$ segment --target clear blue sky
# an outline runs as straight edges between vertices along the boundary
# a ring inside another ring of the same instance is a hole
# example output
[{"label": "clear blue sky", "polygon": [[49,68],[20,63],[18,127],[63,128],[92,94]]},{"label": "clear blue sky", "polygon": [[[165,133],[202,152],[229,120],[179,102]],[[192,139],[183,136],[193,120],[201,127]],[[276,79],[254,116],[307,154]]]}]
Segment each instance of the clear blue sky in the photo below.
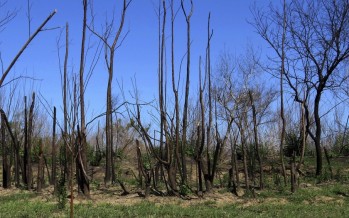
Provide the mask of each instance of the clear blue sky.
[{"label": "clear blue sky", "polygon": [[[263,40],[255,33],[253,27],[245,21],[251,18],[250,7],[254,1],[250,0],[194,0],[194,11],[192,19],[192,74],[191,78],[192,88],[191,93],[196,95],[198,71],[198,60],[200,55],[204,56],[207,38],[207,21],[208,13],[211,12],[211,26],[215,32],[212,41],[212,58],[213,68],[220,53],[225,49],[234,54],[241,54],[249,43],[262,48],[266,46]],[[130,78],[136,76],[141,99],[148,102],[157,96],[158,21],[154,10],[159,0],[133,0],[127,13],[124,32],[130,31],[122,46],[116,52],[114,78],[123,81],[126,93],[132,90]],[[56,42],[61,30],[57,29],[40,33],[22,56],[9,76],[26,74],[41,80],[35,82],[35,86],[53,106],[61,107],[62,103],[60,86],[61,88]],[[79,68],[79,58],[82,18],[82,5],[80,0],[31,0],[32,33],[36,28],[55,8],[57,13],[48,24],[46,28],[60,27],[64,28],[66,21],[70,26],[70,46],[69,63],[70,69],[77,73]],[[0,48],[5,68],[28,37],[28,24],[26,16],[27,0],[10,0],[0,13],[4,14],[7,9],[18,9],[18,14],[15,18],[0,35]],[[103,57],[101,57],[86,91],[86,99],[88,116],[93,116],[104,111],[107,79],[107,74]],[[95,24],[96,30],[100,31],[107,14],[110,19],[114,8],[116,23],[119,23],[121,0],[95,0],[94,9],[97,19]],[[175,26],[176,62],[185,54],[186,28],[182,12],[179,11]],[[118,95],[119,90],[114,79],[114,95]],[[170,23],[168,22],[167,36],[170,41]],[[170,43],[166,54],[170,57]],[[92,43],[96,42],[98,38],[92,37]],[[262,2],[258,4],[267,4],[267,0]],[[176,71],[180,70],[177,62]],[[180,1],[176,0],[177,8]],[[64,55],[64,48],[60,53]]]}]

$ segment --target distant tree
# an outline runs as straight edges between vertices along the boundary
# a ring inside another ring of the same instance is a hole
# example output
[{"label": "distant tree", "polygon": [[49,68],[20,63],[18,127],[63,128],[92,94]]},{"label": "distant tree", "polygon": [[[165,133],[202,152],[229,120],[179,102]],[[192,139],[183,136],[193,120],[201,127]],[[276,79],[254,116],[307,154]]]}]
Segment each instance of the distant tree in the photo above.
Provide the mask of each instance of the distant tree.
[{"label": "distant tree", "polygon": [[[269,43],[276,53],[279,58],[284,57],[286,65],[283,74],[295,100],[304,105],[306,122],[306,128],[307,132],[314,142],[316,150],[316,175],[322,174],[322,150],[321,143],[322,127],[320,111],[321,105],[321,101],[326,90],[333,90],[339,87],[348,78],[343,67],[345,62],[349,57],[349,47],[347,42],[349,41],[349,0],[327,1],[314,1],[292,0],[286,7],[286,22],[284,26],[285,19],[282,12],[272,7],[268,11],[264,13],[259,10],[254,10],[254,25],[259,35]],[[309,94],[309,104],[303,97],[304,90]],[[315,125],[314,130],[312,126],[311,114],[313,114]],[[285,39],[283,39],[283,34],[279,34],[283,28],[285,31]]]}]

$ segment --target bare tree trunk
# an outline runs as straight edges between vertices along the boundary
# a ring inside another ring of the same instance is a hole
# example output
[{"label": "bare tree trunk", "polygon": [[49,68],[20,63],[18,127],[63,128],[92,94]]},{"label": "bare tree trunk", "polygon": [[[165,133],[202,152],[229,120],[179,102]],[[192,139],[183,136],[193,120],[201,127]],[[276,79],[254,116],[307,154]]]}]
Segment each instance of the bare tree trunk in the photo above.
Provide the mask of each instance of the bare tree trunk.
[{"label": "bare tree trunk", "polygon": [[204,101],[203,97],[205,88],[205,80],[203,86],[202,83],[201,62],[201,57],[200,55],[199,62],[199,88],[200,86],[199,98],[201,113],[201,125],[198,125],[197,130],[198,139],[196,140],[198,141],[197,150],[198,152],[196,157],[197,161],[198,175],[198,195],[202,197],[203,192],[202,173],[203,172],[202,165],[203,164],[202,155],[205,144],[205,112]]},{"label": "bare tree trunk", "polygon": [[297,168],[298,172],[300,170],[301,166],[303,163],[304,156],[305,152],[306,142],[307,135],[305,121],[306,123],[305,116],[305,107],[304,109],[305,100],[301,105],[301,138],[302,142],[299,162],[296,168]]},{"label": "bare tree trunk", "polygon": [[28,175],[27,173],[28,179],[28,189],[32,187],[32,168],[31,155],[32,145],[33,127],[34,112],[35,98],[35,94],[33,91],[32,98],[32,102],[29,110],[28,127],[28,160],[27,164],[28,168],[27,169]]},{"label": "bare tree trunk", "polygon": [[284,179],[284,185],[288,184],[287,183],[286,172],[284,161],[284,145],[286,126],[286,122],[284,112],[284,103],[283,82],[283,77],[285,73],[285,49],[286,29],[286,1],[284,0],[283,3],[283,23],[282,44],[281,64],[280,81],[280,87],[281,103],[280,114],[282,122],[280,144],[280,158],[282,174]]},{"label": "bare tree trunk", "polygon": [[32,102],[29,111],[29,117],[28,119],[27,106],[27,97],[25,96],[24,100],[25,106],[24,117],[25,121],[24,134],[24,164],[23,181],[26,186],[27,190],[31,189],[32,185],[32,176],[31,155],[31,144],[32,136],[33,128],[32,130],[33,118],[33,114],[35,99],[35,93],[33,93],[32,98]]},{"label": "bare tree trunk", "polygon": [[179,133],[180,127],[179,106],[178,87],[176,87],[175,80],[175,74],[174,45],[174,22],[175,18],[174,9],[173,3],[174,5],[174,0],[171,0],[171,60],[172,80],[172,86],[175,99],[175,143],[174,141],[175,148],[173,149],[174,155],[172,155],[174,159],[173,159],[171,168],[174,168],[174,171],[177,171],[176,165],[180,163],[179,158],[179,149],[180,145],[179,138],[180,131]]},{"label": "bare tree trunk", "polygon": [[191,51],[190,24],[190,20],[193,13],[193,2],[194,1],[190,0],[191,6],[189,14],[188,15],[186,11],[184,8],[184,4],[183,0],[181,0],[181,6],[186,20],[187,26],[187,59],[186,78],[185,95],[185,99],[183,111],[183,122],[182,127],[183,125],[182,142],[181,150],[182,164],[182,183],[184,186],[187,182],[187,177],[186,160],[185,149],[186,151],[187,133],[187,127],[188,105],[189,92],[190,78],[190,63],[191,55],[190,51]]},{"label": "bare tree trunk", "polygon": [[65,46],[66,50],[65,51],[63,79],[63,100],[64,126],[63,139],[64,145],[63,143],[64,159],[63,167],[64,169],[64,175],[68,180],[69,182],[72,178],[70,177],[69,168],[69,157],[70,157],[68,141],[68,120],[67,99],[67,78],[69,49],[69,25],[70,24],[66,23],[66,29]]},{"label": "bare tree trunk", "polygon": [[28,116],[27,109],[27,96],[24,96],[24,147],[23,164],[23,168],[22,177],[24,185],[29,189],[28,182],[29,184],[28,173],[28,166],[29,158],[28,139],[28,121],[27,114]]},{"label": "bare tree trunk", "polygon": [[5,188],[6,189],[11,187],[11,166],[8,159],[9,153],[8,155],[9,150],[6,139],[6,131],[5,116],[2,112],[1,114],[1,135],[2,153],[2,158],[3,158],[2,162],[3,170],[2,168],[3,174],[2,178],[3,184],[3,188]]},{"label": "bare tree trunk", "polygon": [[332,180],[333,178],[333,172],[332,167],[330,161],[330,159],[327,148],[325,147],[323,147],[324,151],[324,152],[328,166],[330,172],[331,178]]},{"label": "bare tree trunk", "polygon": [[[4,123],[6,126],[11,138],[13,147],[14,147],[14,151],[15,167],[15,179],[16,187],[19,187],[20,185],[20,178],[19,174],[20,170],[20,167],[22,167],[20,156],[19,154],[20,150],[19,147],[19,143],[17,139],[13,133],[11,129],[10,123],[9,123],[5,113],[1,108],[0,110],[1,116],[1,120],[5,122]],[[22,168],[22,172],[24,172],[24,169]]]},{"label": "bare tree trunk", "polygon": [[245,182],[246,190],[250,190],[249,179],[248,167],[247,158],[247,148],[245,136],[245,132],[244,127],[240,126],[240,130],[241,144],[243,156],[243,164],[244,172]]},{"label": "bare tree trunk", "polygon": [[316,153],[316,175],[318,175],[318,176],[322,174],[322,157],[321,138],[321,121],[319,113],[320,101],[322,93],[322,89],[321,89],[317,91],[317,92],[314,103],[314,110],[315,128],[315,136],[314,140]]},{"label": "bare tree trunk", "polygon": [[296,189],[296,182],[297,184],[296,176],[295,161],[295,150],[292,155],[291,166],[291,192],[294,193],[295,193]]},{"label": "bare tree trunk", "polygon": [[87,7],[87,0],[83,0],[83,11],[84,15],[83,16],[82,37],[81,44],[80,67],[80,71],[79,75],[80,81],[79,86],[80,84],[80,105],[81,133],[79,133],[80,137],[79,146],[80,144],[78,155],[79,166],[77,174],[81,175],[80,180],[82,181],[78,181],[79,188],[85,196],[89,198],[90,196],[89,181],[88,177],[86,173],[87,169],[87,160],[86,155],[87,149],[86,134],[85,113],[85,109],[84,92],[85,94],[84,85],[84,75],[85,45],[86,29],[87,23],[86,25]]},{"label": "bare tree trunk", "polygon": [[262,159],[260,153],[259,141],[258,136],[257,117],[256,110],[253,97],[253,93],[250,91],[249,90],[249,95],[251,103],[252,108],[253,120],[253,127],[254,135],[255,149],[257,157],[259,164],[259,168],[260,173],[259,184],[261,191],[264,187],[263,180],[263,166]]},{"label": "bare tree trunk", "polygon": [[39,152],[39,161],[38,165],[37,180],[37,192],[41,192],[44,184],[44,163],[43,148],[43,144],[41,140],[40,139]]},{"label": "bare tree trunk", "polygon": [[56,170],[57,166],[56,153],[56,147],[55,143],[56,139],[56,107],[54,107],[53,116],[53,124],[52,141],[52,166],[51,181],[51,185],[54,185],[54,191],[55,193],[57,188],[56,177]]}]

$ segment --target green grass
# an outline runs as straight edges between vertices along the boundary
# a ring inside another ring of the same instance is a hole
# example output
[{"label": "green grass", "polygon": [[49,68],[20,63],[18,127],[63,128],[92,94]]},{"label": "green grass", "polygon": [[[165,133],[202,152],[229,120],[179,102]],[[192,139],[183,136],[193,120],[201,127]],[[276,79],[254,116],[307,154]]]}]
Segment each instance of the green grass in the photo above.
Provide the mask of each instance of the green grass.
[{"label": "green grass", "polygon": [[[75,217],[238,217],[340,217],[345,217],[349,212],[349,196],[349,185],[336,183],[337,184],[325,184],[297,190],[295,195],[286,190],[271,190],[259,192],[256,199],[245,198],[241,198],[233,204],[219,205],[212,199],[192,206],[183,206],[176,203],[170,204],[157,204],[145,200],[141,203],[130,206],[115,205],[103,203],[98,204],[91,202],[78,204],[74,206],[74,213]],[[35,199],[36,193],[21,192],[7,196],[0,196],[0,217],[69,217],[69,208],[62,210],[57,209],[57,203],[51,200],[45,201]]]}]

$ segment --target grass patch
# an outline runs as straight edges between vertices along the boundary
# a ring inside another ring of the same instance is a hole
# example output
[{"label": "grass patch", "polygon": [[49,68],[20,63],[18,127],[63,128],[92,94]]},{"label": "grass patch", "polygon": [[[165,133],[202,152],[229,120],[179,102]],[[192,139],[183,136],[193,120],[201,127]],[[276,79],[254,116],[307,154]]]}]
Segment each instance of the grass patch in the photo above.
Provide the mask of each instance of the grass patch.
[{"label": "grass patch", "polygon": [[[160,201],[155,203],[146,200],[130,205],[121,205],[109,203],[88,201],[74,205],[74,216],[77,217],[341,217],[346,216],[349,212],[349,185],[337,183],[333,184],[329,183],[309,187],[297,190],[297,192],[293,194],[286,190],[282,191],[278,189],[258,192],[256,198],[238,198],[233,203],[219,204],[213,200],[202,201],[192,204],[186,204],[186,202],[170,201],[166,204]],[[58,210],[57,203],[52,200],[44,200],[36,198],[37,194],[23,191],[19,193],[4,196],[0,196],[0,217],[69,217],[69,207],[62,210]]]}]

